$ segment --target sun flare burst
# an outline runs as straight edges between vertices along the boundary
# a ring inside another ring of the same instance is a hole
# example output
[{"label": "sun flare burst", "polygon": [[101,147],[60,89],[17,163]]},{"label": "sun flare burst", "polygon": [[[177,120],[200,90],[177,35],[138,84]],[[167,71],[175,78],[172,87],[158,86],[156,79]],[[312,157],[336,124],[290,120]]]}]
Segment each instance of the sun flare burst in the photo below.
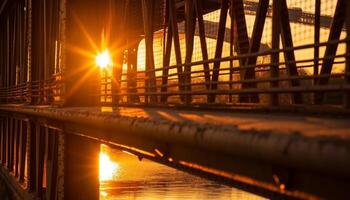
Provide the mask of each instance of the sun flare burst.
[{"label": "sun flare burst", "polygon": [[101,68],[106,68],[108,66],[112,65],[112,61],[108,50],[106,50],[100,53],[96,56],[96,62],[97,66],[99,66]]}]

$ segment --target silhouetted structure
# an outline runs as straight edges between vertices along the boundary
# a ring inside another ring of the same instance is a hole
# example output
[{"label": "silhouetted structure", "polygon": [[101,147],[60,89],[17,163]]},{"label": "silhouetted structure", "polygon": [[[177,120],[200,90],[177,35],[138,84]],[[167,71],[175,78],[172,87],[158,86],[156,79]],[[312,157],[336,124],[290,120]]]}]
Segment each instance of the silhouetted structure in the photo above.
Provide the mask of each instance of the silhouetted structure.
[{"label": "silhouetted structure", "polygon": [[[349,130],[346,124],[335,120],[331,122],[339,125],[339,134],[329,134],[325,140],[322,134],[291,132],[279,134],[282,128],[270,127],[268,134],[261,125],[245,131],[236,127],[237,118],[231,116],[227,126],[218,126],[215,121],[221,114],[212,114],[213,121],[205,118],[206,126],[194,120],[183,119],[181,113],[145,108],[150,106],[195,108],[232,109],[260,111],[269,110],[296,111],[348,115],[350,106],[350,66],[349,57],[350,3],[346,0],[333,1],[334,10],[322,6],[326,1],[316,0],[311,2],[313,12],[305,11],[303,1],[299,1],[300,7],[287,5],[287,0],[262,0],[256,1],[230,0],[0,0],[0,111],[1,131],[0,144],[1,176],[8,184],[13,185],[15,196],[19,198],[64,199],[98,199],[98,161],[99,143],[106,143],[167,165],[218,180],[268,197],[285,198],[321,198],[348,197],[349,177]],[[114,63],[107,69],[99,69],[95,63],[95,55],[105,49],[109,49]],[[293,39],[296,25],[312,28],[312,39],[303,44]],[[143,119],[139,119],[138,109],[130,109],[130,114],[123,114],[123,110],[133,106],[144,108]],[[95,109],[100,106],[110,106],[112,114]],[[293,118],[289,122],[298,126],[299,122]],[[326,121],[318,127],[327,129]],[[326,184],[329,190],[322,190],[322,184]],[[323,34],[328,34],[327,40],[322,39]],[[309,127],[308,121],[300,127]],[[318,129],[313,125],[312,130]]]}]

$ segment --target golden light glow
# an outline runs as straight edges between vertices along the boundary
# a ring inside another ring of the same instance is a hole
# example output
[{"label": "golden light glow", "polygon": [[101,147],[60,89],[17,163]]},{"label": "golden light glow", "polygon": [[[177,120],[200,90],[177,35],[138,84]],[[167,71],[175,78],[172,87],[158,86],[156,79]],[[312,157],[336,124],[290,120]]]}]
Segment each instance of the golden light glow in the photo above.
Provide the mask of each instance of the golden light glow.
[{"label": "golden light glow", "polygon": [[100,181],[109,181],[113,180],[117,177],[119,169],[119,167],[118,163],[116,163],[110,160],[110,158],[107,153],[101,152],[100,151],[99,160],[99,177]]},{"label": "golden light glow", "polygon": [[108,195],[108,193],[104,191],[101,191],[100,194],[102,197],[107,197]]},{"label": "golden light glow", "polygon": [[99,66],[101,68],[106,68],[108,66],[112,65],[112,61],[108,50],[106,50],[100,53],[96,56],[96,62],[97,66]]}]

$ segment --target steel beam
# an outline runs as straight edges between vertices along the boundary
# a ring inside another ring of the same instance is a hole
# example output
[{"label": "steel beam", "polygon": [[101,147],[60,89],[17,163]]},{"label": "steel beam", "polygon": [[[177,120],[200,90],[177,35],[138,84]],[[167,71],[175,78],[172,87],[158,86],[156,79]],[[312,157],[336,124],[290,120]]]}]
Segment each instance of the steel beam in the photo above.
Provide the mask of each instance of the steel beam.
[{"label": "steel beam", "polygon": [[36,152],[36,166],[36,184],[35,191],[38,198],[42,198],[44,194],[44,186],[43,184],[44,176],[45,154],[45,138],[47,134],[46,131],[47,128],[42,126],[39,124],[37,124],[36,127],[36,148],[35,146]]},{"label": "steel beam", "polygon": [[126,45],[129,47],[127,51],[127,83],[128,93],[135,93],[131,95],[128,95],[127,100],[129,102],[137,103],[140,102],[139,96],[134,94],[137,94],[137,88],[136,90],[137,84],[137,65],[138,59],[137,61],[138,55],[137,57],[138,51],[138,43],[134,43],[136,44]]},{"label": "steel beam", "polygon": [[4,148],[4,144],[5,136],[4,138],[5,133],[4,129],[5,123],[5,119],[3,116],[1,119],[0,134],[1,134],[0,137],[0,167],[3,163],[4,158],[5,159],[3,155]]},{"label": "steel beam", "polygon": [[[145,36],[145,40],[146,52],[145,56],[146,64],[146,80],[145,84],[147,92],[157,92],[156,83],[154,59],[153,40],[153,4],[151,0],[142,0],[142,8],[143,20]],[[155,103],[159,100],[157,100],[157,96],[153,95],[150,95],[150,103]]]},{"label": "steel beam", "polygon": [[7,134],[8,130],[8,126],[7,123],[8,119],[7,117],[3,120],[2,133],[3,133],[2,138],[2,147],[1,151],[2,157],[1,162],[2,166],[5,166],[7,161],[7,155],[6,157],[7,153],[6,155],[7,149],[7,142],[8,132]]},{"label": "steel beam", "polygon": [[22,182],[24,181],[25,173],[26,160],[27,142],[27,134],[29,130],[28,128],[29,128],[26,121],[21,121],[20,135],[20,139],[19,144],[20,144],[19,151],[19,167],[18,171],[19,175],[19,181]]},{"label": "steel beam", "polygon": [[36,187],[38,178],[37,177],[37,172],[36,168],[37,162],[36,160],[38,159],[36,155],[36,140],[37,133],[36,135],[38,125],[32,120],[30,120],[28,126],[29,124],[29,128],[28,141],[29,139],[28,148],[28,152],[27,162],[28,170],[27,168],[28,186],[28,191],[31,192],[36,192]]},{"label": "steel beam", "polygon": [[46,145],[47,152],[46,157],[46,199],[55,199],[57,194],[57,190],[58,184],[57,185],[58,173],[58,164],[59,166],[58,159],[58,131],[52,129],[48,129],[47,135],[46,140],[47,138]]},{"label": "steel beam", "polygon": [[3,0],[0,8],[0,15],[2,15],[5,9],[8,2],[8,0]]},{"label": "steel beam", "polygon": [[13,136],[14,130],[14,120],[13,118],[9,118],[8,125],[8,129],[7,146],[7,165],[6,165],[8,170],[12,172],[13,170],[13,140],[14,134]]},{"label": "steel beam", "polygon": [[[249,53],[252,54],[259,52],[261,41],[262,36],[263,34],[265,22],[267,16],[267,12],[269,7],[269,0],[260,0],[258,4],[258,6],[253,28],[252,37],[251,35],[252,40],[249,49]],[[252,70],[243,70],[243,80],[251,79],[255,79],[255,71],[254,69]],[[245,99],[242,95],[240,98],[241,102],[246,102],[246,101],[255,103],[259,102],[259,96],[255,94],[252,95],[251,94],[249,100]],[[257,60],[257,56],[254,56],[247,58],[246,66],[256,65]],[[254,83],[251,83],[253,84],[244,84],[243,83],[242,88],[256,88],[258,84]]]},{"label": "steel beam", "polygon": [[14,131],[15,139],[15,143],[14,141],[15,146],[14,157],[14,174],[17,178],[19,175],[19,166],[20,160],[19,156],[20,146],[20,135],[22,127],[22,123],[21,120],[17,119],[16,118],[15,129],[15,133]]},{"label": "steel beam", "polygon": [[[194,0],[185,0],[185,39],[186,45],[185,66],[184,73],[186,88],[185,92],[190,92],[191,90],[191,64],[193,53],[194,43],[194,39],[196,24],[195,9],[194,4]],[[185,102],[186,104],[190,104],[192,100],[192,99],[191,95],[186,95],[185,98]]]},{"label": "steel beam", "polygon": [[[331,28],[328,39],[329,42],[339,40],[345,20],[346,14],[347,13],[346,6],[347,0],[338,0],[337,3]],[[327,74],[331,74],[334,62],[334,57],[336,53],[338,47],[338,43],[331,43],[326,46],[325,54],[324,52],[324,58],[320,74],[322,75]],[[314,103],[317,104],[322,104],[323,102],[324,96],[324,92],[320,92],[315,95]],[[318,79],[318,85],[327,85],[329,80],[329,78],[326,77]]]},{"label": "steel beam", "polygon": [[26,76],[26,80],[28,84],[28,90],[27,95],[28,93],[28,98],[26,99],[26,103],[30,104],[30,103],[34,102],[34,100],[32,96],[30,81],[32,81],[33,67],[32,47],[32,0],[27,0],[26,3],[25,27],[26,32],[25,37],[25,56]]},{"label": "steel beam", "polygon": [[[215,58],[216,59],[221,58],[224,39],[226,27],[226,23],[228,8],[229,10],[228,0],[222,0],[221,3],[219,25],[217,36],[217,40],[214,59]],[[211,90],[217,90],[218,86],[217,82],[219,79],[219,74],[221,62],[219,61],[215,61],[217,62],[214,62],[212,74]],[[210,103],[214,103],[216,98],[216,95],[210,95],[208,99],[209,104]]]},{"label": "steel beam", "polygon": [[[172,41],[173,33],[172,26],[170,25],[171,21],[170,17],[167,22],[167,27],[168,27],[167,31],[164,28],[164,35],[166,31],[166,40],[164,43],[164,48],[163,65],[164,67],[162,71],[162,82],[161,91],[162,93],[166,93],[168,90],[168,81],[169,69],[170,68],[166,67],[170,65],[170,61],[172,45]],[[166,103],[167,101],[167,95],[162,95],[161,97],[161,101],[162,103]],[[170,4],[167,4],[167,9],[169,9]]]},{"label": "steel beam", "polygon": [[[231,18],[234,22],[234,29],[235,33],[234,44],[238,55],[245,55],[249,53],[249,49],[250,47],[245,16],[244,9],[243,1],[241,0],[232,0],[231,8]],[[256,103],[259,101],[259,97],[255,94],[250,94],[246,95],[240,95],[239,97],[239,101],[242,102],[249,102]],[[255,75],[255,69],[253,68],[249,68],[240,72],[240,76],[242,80],[247,80],[244,78],[254,79]],[[239,60],[240,66],[245,66],[247,59],[248,58],[243,58]],[[246,84],[242,84],[242,88],[251,87],[255,87],[257,86]]]},{"label": "steel beam", "polygon": [[[346,28],[346,36],[347,40],[346,45],[346,63],[345,70],[344,70],[346,75],[345,76],[345,82],[346,84],[350,84],[350,11],[350,4],[348,1],[346,4],[346,18],[345,22]],[[350,109],[350,91],[346,91],[344,95],[344,108],[346,109]]]},{"label": "steel beam", "polygon": [[[231,10],[231,17],[233,21],[234,19],[234,26],[235,26],[234,30],[236,31],[235,36],[235,43],[238,55],[243,55],[248,53],[249,51],[249,41],[247,29],[247,25],[246,23],[244,9],[243,0],[232,0],[232,6],[233,10]],[[244,59],[240,59],[241,66],[245,65],[246,59],[247,58],[242,58]],[[249,73],[253,73],[253,69],[248,69],[246,73],[250,75]],[[244,72],[242,72],[242,76],[244,77]]]},{"label": "steel beam", "polygon": [[[271,40],[273,50],[279,50],[280,44],[280,29],[281,31],[280,24],[280,1],[278,0],[273,0],[272,11],[273,15],[272,16],[272,42]],[[271,57],[270,76],[273,78],[279,77],[279,69],[278,71],[279,65],[279,53],[272,53]],[[270,106],[277,106],[279,103],[279,99],[278,94],[271,94],[270,97],[269,102]],[[279,86],[279,82],[277,81],[273,81],[269,84],[271,88],[278,88]]]},{"label": "steel beam", "polygon": [[[319,53],[320,31],[320,27],[321,9],[321,0],[315,0],[315,10],[314,29],[314,41],[315,45],[314,50],[314,69],[313,73],[314,75],[318,75],[319,73]],[[317,79],[314,79],[314,85],[317,84]]]},{"label": "steel beam", "polygon": [[[198,20],[198,26],[200,41],[201,45],[202,57],[203,60],[208,60],[208,53],[206,39],[204,22],[203,17],[203,12],[202,1],[200,0],[195,0],[194,2],[195,6],[196,16]],[[204,75],[205,76],[206,88],[208,91],[210,88],[210,71],[209,64],[207,63],[203,63]]]},{"label": "steel beam", "polygon": [[[284,48],[285,49],[293,49],[293,43],[291,30],[290,26],[289,15],[286,0],[281,0],[280,3],[280,22],[281,32],[280,32],[282,40],[282,44]],[[295,59],[294,50],[285,50],[284,55],[285,61],[289,63],[290,64],[286,64],[287,72],[289,76],[298,76],[298,74],[297,67],[295,63]],[[302,95],[301,93],[296,93],[292,94],[292,100],[293,104],[300,104],[303,102]],[[300,86],[300,84],[299,80],[293,80],[292,79],[291,84],[292,87],[296,87]]]},{"label": "steel beam", "polygon": [[8,88],[10,85],[10,21],[9,16],[7,16],[6,21],[6,52],[7,52],[6,57],[6,87]]},{"label": "steel beam", "polygon": [[[176,60],[178,77],[179,87],[179,91],[184,91],[185,89],[183,85],[184,81],[183,69],[182,65],[182,61],[180,45],[179,33],[178,28],[177,21],[177,10],[176,5],[174,0],[169,0],[169,12],[170,22],[170,26],[172,26],[171,30],[173,31],[173,36],[174,46],[175,56]],[[181,100],[183,101],[185,100],[183,96],[180,96]]]}]

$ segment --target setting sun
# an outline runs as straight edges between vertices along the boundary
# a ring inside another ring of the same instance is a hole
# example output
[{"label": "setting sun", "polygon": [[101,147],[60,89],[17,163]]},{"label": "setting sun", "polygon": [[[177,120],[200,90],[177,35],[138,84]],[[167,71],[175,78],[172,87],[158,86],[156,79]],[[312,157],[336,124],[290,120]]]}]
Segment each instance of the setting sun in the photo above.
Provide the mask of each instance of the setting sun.
[{"label": "setting sun", "polygon": [[102,152],[101,151],[99,158],[99,177],[100,181],[109,181],[114,179],[117,175],[119,169],[119,165],[116,163],[110,160],[110,158],[106,153]]},{"label": "setting sun", "polygon": [[112,61],[108,50],[106,50],[100,53],[96,56],[96,64],[101,68],[105,68],[113,63],[112,62]]}]

